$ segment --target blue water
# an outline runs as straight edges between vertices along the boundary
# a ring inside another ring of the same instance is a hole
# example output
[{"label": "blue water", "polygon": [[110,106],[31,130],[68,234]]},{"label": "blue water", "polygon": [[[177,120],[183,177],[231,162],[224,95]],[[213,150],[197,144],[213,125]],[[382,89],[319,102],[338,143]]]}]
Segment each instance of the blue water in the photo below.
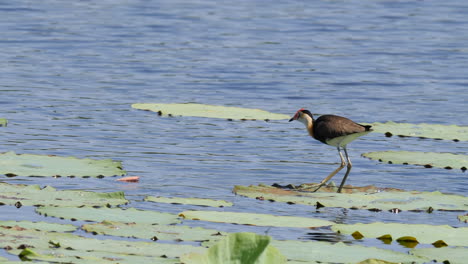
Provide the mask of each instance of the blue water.
[{"label": "blue water", "polygon": [[[300,122],[229,122],[224,120],[186,117],[160,118],[154,113],[131,109],[130,104],[140,102],[178,103],[189,102],[256,108],[291,115],[299,108],[305,107],[315,114],[339,114],[360,122],[400,122],[468,125],[466,108],[468,89],[466,66],[468,57],[468,4],[464,1],[374,1],[366,0],[344,1],[143,1],[18,1],[0,2],[0,117],[9,119],[9,126],[0,130],[1,140],[0,151],[112,159],[121,160],[129,176],[141,176],[141,181],[135,184],[117,183],[114,178],[92,179],[0,177],[2,181],[53,186],[62,189],[82,189],[104,191],[124,191],[134,207],[175,213],[192,207],[145,203],[140,200],[146,195],[197,197],[229,200],[235,203],[234,207],[224,210],[318,217],[345,223],[387,221],[395,222],[463,225],[456,220],[457,213],[375,213],[325,208],[318,213],[311,207],[264,202],[234,196],[231,192],[234,185],[317,182],[337,167],[338,155],[334,149],[310,139]],[[347,183],[354,185],[373,185],[423,191],[438,191],[468,195],[467,175],[458,170],[426,169],[420,167],[383,164],[360,157],[363,152],[386,150],[405,150],[449,152],[467,155],[467,143],[406,138],[387,138],[374,132],[350,144],[349,149],[354,166]],[[272,228],[267,233],[279,239],[315,239],[323,234],[298,229]],[[233,232],[245,231],[266,232],[265,228],[208,223],[204,225]],[[18,219],[17,209],[1,206],[0,219]],[[22,219],[43,220],[30,208],[22,208]]]}]

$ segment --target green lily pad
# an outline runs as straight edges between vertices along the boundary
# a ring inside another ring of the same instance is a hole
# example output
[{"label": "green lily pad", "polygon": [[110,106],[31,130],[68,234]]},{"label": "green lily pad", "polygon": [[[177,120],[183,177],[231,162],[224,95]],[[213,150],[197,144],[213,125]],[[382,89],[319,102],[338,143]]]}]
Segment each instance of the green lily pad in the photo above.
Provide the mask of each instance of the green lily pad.
[{"label": "green lily pad", "polygon": [[104,160],[80,159],[73,157],[66,157],[50,156],[27,154],[16,154],[13,152],[8,152],[0,154],[0,174],[12,176],[64,176],[87,177],[98,177],[122,175],[126,173],[122,168],[121,162],[113,161],[109,159]]},{"label": "green lily pad", "polygon": [[[119,261],[117,263],[166,263],[163,257],[160,262],[158,261],[161,256],[174,259],[184,254],[192,252],[205,252],[204,248],[178,244],[168,244],[153,242],[137,242],[117,240],[102,240],[82,237],[75,234],[33,230],[16,227],[12,228],[0,227],[0,248],[7,248],[11,254],[19,254],[23,248],[28,248],[33,250],[33,252],[23,252],[26,258],[64,263],[94,263],[113,263],[109,260]],[[135,261],[138,256],[140,261]]]},{"label": "green lily pad", "polygon": [[288,115],[271,113],[263,110],[236,107],[232,107],[209,105],[189,103],[179,104],[165,104],[143,103],[132,104],[132,108],[156,112],[161,115],[182,116],[217,118],[236,120],[283,120],[291,118]]},{"label": "green lily pad", "polygon": [[152,211],[142,210],[131,208],[126,209],[114,208],[110,208],[102,207],[104,208],[83,207],[79,208],[73,207],[46,207],[37,207],[36,212],[40,214],[54,217],[58,217],[66,219],[100,222],[105,221],[112,221],[128,223],[137,223],[158,224],[162,225],[167,224],[172,224],[181,222],[177,219],[177,215]]},{"label": "green lily pad", "polygon": [[127,203],[123,192],[102,193],[85,191],[71,190],[64,190],[60,191],[49,186],[42,188],[38,185],[15,185],[17,184],[0,183],[0,204],[4,204],[20,206],[46,205],[63,206],[78,206],[85,205],[94,206],[119,205]]},{"label": "green lily pad", "polygon": [[344,234],[351,234],[357,231],[362,234],[366,238],[377,238],[386,235],[390,235],[393,240],[396,240],[402,237],[408,236],[415,237],[419,243],[427,244],[431,244],[439,240],[443,240],[448,246],[468,246],[468,228],[454,228],[447,225],[439,226],[423,224],[411,224],[387,223],[376,222],[378,223],[364,224],[356,224],[352,225],[338,224],[331,226],[332,230]]},{"label": "green lily pad", "polygon": [[364,153],[363,156],[369,158],[373,160],[377,160],[393,164],[406,164],[421,165],[427,167],[436,167],[450,169],[460,169],[464,172],[468,167],[468,155],[460,155],[448,153],[422,152],[396,151],[381,151],[379,152],[374,152]]},{"label": "green lily pad", "polygon": [[7,227],[17,227],[21,228],[38,230],[45,231],[66,232],[72,232],[76,230],[77,228],[76,226],[68,224],[62,224],[52,223],[42,222],[20,221],[0,221],[0,226]]},{"label": "green lily pad", "polygon": [[286,264],[286,259],[277,249],[270,245],[271,237],[259,235],[252,233],[235,233],[229,235],[207,250],[204,254],[192,253],[181,257],[181,262],[188,264],[217,264],[221,263],[226,264],[237,264],[241,263],[258,264]]},{"label": "green lily pad", "polygon": [[198,198],[191,198],[171,197],[173,198],[165,197],[160,197],[148,196],[143,200],[147,201],[161,203],[181,204],[196,205],[202,206],[217,207],[228,207],[234,205],[230,202],[219,200],[206,199]]},{"label": "green lily pad", "polygon": [[208,211],[184,211],[178,215],[188,220],[199,220],[212,222],[241,224],[245,225],[264,226],[290,227],[305,228],[311,228],[331,225],[335,223],[325,220],[311,218],[288,216],[281,216],[265,214],[230,212]]},{"label": "green lily pad", "polygon": [[159,225],[144,223],[126,223],[111,221],[104,221],[100,223],[82,225],[82,229],[88,232],[115,236],[128,237],[157,240],[166,240],[189,241],[203,241],[213,239],[218,239],[218,237],[224,236],[227,234],[211,229],[206,229],[199,227],[194,228],[192,227],[176,225]]},{"label": "green lily pad", "polygon": [[6,127],[8,122],[7,119],[1,118],[0,119],[0,127]]},{"label": "green lily pad", "polygon": [[399,191],[385,191],[373,193],[353,193],[349,194],[337,193],[326,193],[320,192],[312,193],[289,190],[285,190],[267,186],[235,186],[234,191],[235,194],[257,199],[296,204],[302,204],[320,207],[337,207],[357,209],[367,209],[390,210],[396,208],[403,210],[419,210],[423,211],[438,210],[468,210],[468,197],[457,195],[449,195],[438,192],[423,192],[411,191],[407,192]]},{"label": "green lily pad", "polygon": [[294,241],[279,241],[273,240],[270,244],[274,246],[290,260],[307,262],[330,263],[357,263],[368,259],[375,258],[391,262],[402,263],[421,263],[430,261],[427,258],[418,256],[412,256],[404,253],[383,249],[372,247],[367,247],[359,245],[347,245],[341,242],[334,244],[327,242],[320,242],[316,241],[312,242]]},{"label": "green lily pad", "polygon": [[468,141],[468,126],[445,125],[433,124],[426,124],[396,123],[391,121],[384,123],[371,123],[374,132],[380,133],[384,133],[388,136],[394,135],[410,137],[430,138],[437,139],[442,139],[458,141]]},{"label": "green lily pad", "polygon": [[429,259],[438,261],[436,262],[439,263],[462,264],[467,264],[468,255],[468,251],[466,247],[444,247],[440,248],[419,248],[413,249],[409,252],[416,256],[423,256]]}]

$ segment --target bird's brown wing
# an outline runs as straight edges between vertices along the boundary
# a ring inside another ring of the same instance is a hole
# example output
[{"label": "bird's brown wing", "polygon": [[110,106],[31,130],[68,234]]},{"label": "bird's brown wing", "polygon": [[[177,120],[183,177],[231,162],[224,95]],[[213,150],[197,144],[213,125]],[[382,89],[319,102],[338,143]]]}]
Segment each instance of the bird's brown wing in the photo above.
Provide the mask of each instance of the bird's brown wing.
[{"label": "bird's brown wing", "polygon": [[316,120],[315,120],[313,129],[314,133],[314,138],[324,143],[326,143],[327,140],[352,134],[359,133],[367,131],[371,131],[370,126],[364,126],[357,123],[347,118],[339,116],[331,115],[322,115]]}]

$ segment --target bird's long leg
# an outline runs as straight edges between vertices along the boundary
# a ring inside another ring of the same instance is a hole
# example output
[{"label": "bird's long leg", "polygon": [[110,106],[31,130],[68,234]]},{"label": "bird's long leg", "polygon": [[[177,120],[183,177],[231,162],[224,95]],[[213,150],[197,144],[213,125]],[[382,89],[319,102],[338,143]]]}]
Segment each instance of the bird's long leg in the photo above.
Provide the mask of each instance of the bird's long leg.
[{"label": "bird's long leg", "polygon": [[348,176],[351,170],[352,166],[352,164],[347,152],[346,146],[343,147],[346,156],[347,164],[347,170],[339,187],[337,192],[340,193],[341,193],[342,187],[343,187]]},{"label": "bird's long leg", "polygon": [[341,159],[341,163],[340,166],[324,179],[318,184],[318,186],[314,191],[314,192],[321,188],[324,185],[335,175],[346,165],[344,158],[342,154],[339,145],[337,148],[339,155]]}]

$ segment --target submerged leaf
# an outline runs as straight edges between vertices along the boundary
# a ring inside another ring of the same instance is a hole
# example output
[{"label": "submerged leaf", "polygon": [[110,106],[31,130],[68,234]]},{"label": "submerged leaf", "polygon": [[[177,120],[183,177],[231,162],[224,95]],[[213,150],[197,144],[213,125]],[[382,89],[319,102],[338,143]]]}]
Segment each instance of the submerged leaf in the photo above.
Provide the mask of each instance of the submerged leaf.
[{"label": "submerged leaf", "polygon": [[270,245],[269,246],[271,237],[259,235],[252,233],[235,233],[229,235],[207,250],[207,252],[203,254],[192,253],[181,257],[181,262],[188,264],[237,264],[241,263],[258,264],[286,264],[286,259],[277,249]]},{"label": "submerged leaf", "polygon": [[409,224],[391,223],[387,223],[375,222],[377,223],[363,224],[359,223],[359,224],[348,225],[344,224],[335,224],[330,228],[334,231],[343,234],[352,234],[357,231],[367,238],[391,239],[392,237],[397,238],[396,241],[412,241],[427,244],[432,244],[440,240],[442,240],[450,246],[468,246],[468,227],[462,227],[456,228],[446,225]]},{"label": "submerged leaf", "polygon": [[235,120],[284,120],[290,118],[288,115],[271,113],[263,110],[236,107],[232,107],[209,105],[189,103],[177,104],[165,104],[143,103],[139,103],[135,104],[132,104],[132,108],[151,111],[159,113],[161,115],[184,116],[200,117],[219,118]]},{"label": "submerged leaf", "polygon": [[464,215],[459,215],[458,217],[459,221],[466,223],[468,223],[468,214]]},{"label": "submerged leaf", "polygon": [[40,205],[67,206],[79,206],[84,205],[95,206],[118,205],[127,203],[123,192],[103,193],[74,190],[57,190],[49,186],[41,189],[41,187],[37,185],[15,185],[17,184],[0,183],[0,203],[15,205],[20,201],[21,205],[25,206]]},{"label": "submerged leaf", "polygon": [[309,228],[332,225],[334,222],[314,218],[310,218],[289,216],[281,216],[265,214],[230,212],[206,211],[184,211],[178,215],[188,220],[198,220],[225,223],[231,223],[247,225],[262,226],[296,227],[301,228]]},{"label": "submerged leaf", "polygon": [[448,153],[422,152],[396,151],[382,151],[378,152],[363,153],[363,156],[369,158],[373,160],[377,160],[393,164],[408,164],[421,165],[427,167],[436,167],[449,169],[457,169],[466,170],[468,167],[468,155],[460,155]]},{"label": "submerged leaf", "polygon": [[113,161],[109,159],[104,160],[80,159],[73,157],[66,157],[26,154],[16,154],[13,152],[8,152],[0,154],[0,174],[23,176],[64,176],[87,177],[98,177],[124,175],[126,172],[121,169],[122,165],[121,162]]},{"label": "submerged leaf", "polygon": [[397,208],[401,210],[419,210],[423,211],[430,210],[468,210],[468,197],[457,195],[449,195],[438,192],[396,191],[385,191],[373,193],[353,193],[349,194],[339,193],[328,193],[318,192],[314,193],[293,191],[294,190],[284,190],[273,187],[265,186],[234,186],[234,193],[251,198],[263,197],[264,200],[273,200],[280,202],[310,205],[316,207],[317,202],[326,207],[336,207],[373,210],[389,210]]},{"label": "submerged leaf", "polygon": [[217,200],[198,198],[190,198],[174,197],[168,198],[170,197],[160,197],[148,196],[143,200],[147,201],[161,203],[181,204],[196,205],[202,206],[219,207],[228,207],[234,205],[230,202],[229,202],[222,200]]},{"label": "submerged leaf", "polygon": [[442,139],[458,141],[468,141],[468,126],[445,125],[433,124],[423,124],[397,123],[389,121],[385,123],[371,123],[374,132],[381,133],[386,133],[387,136],[396,135],[400,136]]},{"label": "submerged leaf", "polygon": [[0,127],[6,127],[8,122],[7,119],[1,118],[0,119]]}]

